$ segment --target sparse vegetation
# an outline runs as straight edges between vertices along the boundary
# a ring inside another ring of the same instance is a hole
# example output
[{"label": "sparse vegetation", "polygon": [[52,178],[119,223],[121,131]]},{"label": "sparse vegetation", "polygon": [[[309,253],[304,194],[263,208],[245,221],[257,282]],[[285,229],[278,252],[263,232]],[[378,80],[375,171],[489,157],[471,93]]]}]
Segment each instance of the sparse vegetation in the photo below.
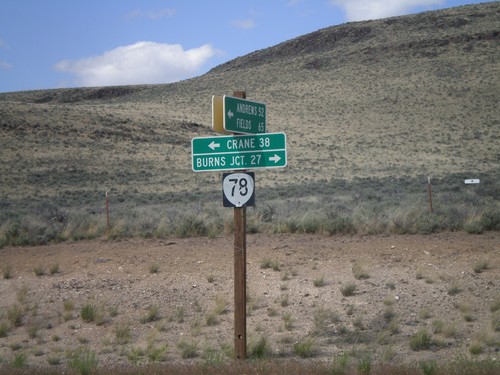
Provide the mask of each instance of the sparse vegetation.
[{"label": "sparse vegetation", "polygon": [[340,290],[343,296],[346,297],[353,296],[355,292],[357,289],[357,285],[354,283],[347,283],[347,284],[340,288]]},{"label": "sparse vegetation", "polygon": [[117,343],[122,345],[130,342],[132,336],[131,335],[130,324],[121,324],[116,326],[115,326],[114,330],[115,334],[115,339]]},{"label": "sparse vegetation", "polygon": [[323,276],[322,276],[315,278],[313,281],[313,285],[316,287],[322,287],[326,285],[326,282]]},{"label": "sparse vegetation", "polygon": [[80,313],[81,319],[85,322],[89,323],[95,321],[98,313],[98,309],[97,305],[93,302],[86,302],[82,307]]},{"label": "sparse vegetation", "polygon": [[420,329],[420,330],[415,333],[415,334],[411,336],[410,341],[410,348],[416,351],[425,350],[429,349],[432,343],[432,337],[428,332],[428,331],[424,329]]},{"label": "sparse vegetation", "polygon": [[6,279],[6,280],[11,278],[12,276],[12,266],[10,265],[5,265],[3,268],[3,278]]},{"label": "sparse vegetation", "polygon": [[297,342],[293,345],[293,350],[294,354],[302,358],[308,358],[312,357],[317,353],[318,347],[316,341],[313,337],[309,336]]},{"label": "sparse vegetation", "polygon": [[22,326],[23,322],[24,312],[23,307],[17,304],[13,304],[10,308],[7,309],[7,318],[13,326],[17,327]]},{"label": "sparse vegetation", "polygon": [[147,310],[146,314],[142,318],[141,316],[140,322],[144,324],[156,321],[160,319],[159,308],[157,305],[151,305]]},{"label": "sparse vegetation", "polygon": [[264,269],[272,269],[275,271],[280,271],[280,264],[279,260],[275,259],[273,259],[275,260],[266,258],[261,261],[261,268]]},{"label": "sparse vegetation", "polygon": [[287,312],[282,315],[282,319],[284,323],[284,326],[286,330],[291,331],[293,328],[294,323],[294,319],[291,313]]},{"label": "sparse vegetation", "polygon": [[82,375],[90,375],[96,368],[98,363],[96,353],[86,346],[83,346],[75,350],[69,350],[66,354],[68,361],[68,365],[72,368],[78,371]]},{"label": "sparse vegetation", "polygon": [[27,361],[28,359],[27,354],[24,352],[17,352],[19,353],[15,353],[14,358],[12,365],[15,368],[22,368],[27,367],[28,363]]},{"label": "sparse vegetation", "polygon": [[[215,374],[358,374],[491,375],[500,373],[499,360],[494,361],[500,329],[500,298],[497,291],[496,233],[477,234],[500,230],[498,150],[498,3],[492,2],[453,10],[350,24],[320,31],[231,61],[198,78],[169,85],[55,90],[0,94],[0,148],[2,155],[0,197],[0,242],[3,276],[0,309],[0,373],[49,371],[105,374],[123,371],[121,366],[141,366],[123,372]],[[229,267],[222,268],[227,249],[219,242],[232,234],[234,222],[228,210],[220,207],[219,174],[189,173],[189,140],[210,135],[209,100],[216,91],[228,93],[242,82],[249,82],[249,95],[268,104],[273,131],[286,130],[289,149],[289,169],[266,172],[259,178],[258,205],[247,210],[247,233],[263,233],[249,240],[258,250],[248,252],[249,283],[254,295],[248,301],[249,331],[256,335],[248,347],[250,357],[261,361],[235,362],[231,344],[221,344],[232,328],[233,300],[219,296],[231,289]],[[33,250],[10,247],[80,241],[66,246],[84,249],[76,260],[40,250],[28,263],[24,254]],[[111,224],[107,227],[103,205],[104,188],[110,192]],[[432,175],[434,212],[428,212],[426,176]],[[138,243],[148,242],[147,253],[121,260]],[[481,185],[464,185],[463,178],[481,177]],[[197,245],[199,240],[214,257],[209,260]],[[91,249],[95,243],[107,253],[98,255]],[[413,234],[440,233],[430,240]],[[107,303],[84,303],[94,296]],[[96,325],[119,313],[111,324]],[[183,277],[171,273],[185,266]],[[120,363],[120,368],[108,368],[107,363]],[[105,367],[97,369],[97,355]],[[178,239],[200,236],[204,239]]]},{"label": "sparse vegetation", "polygon": [[484,345],[481,343],[477,341],[474,341],[470,344],[469,349],[470,353],[474,355],[478,355],[484,352]]},{"label": "sparse vegetation", "polygon": [[198,356],[198,346],[195,342],[180,341],[177,345],[181,352],[181,356],[183,359],[194,358]]},{"label": "sparse vegetation", "polygon": [[10,325],[7,321],[1,320],[0,321],[0,338],[8,337],[7,336],[10,329]]},{"label": "sparse vegetation", "polygon": [[59,265],[58,263],[53,263],[55,264],[51,264],[49,268],[49,274],[52,275],[56,274],[60,272]]},{"label": "sparse vegetation", "polygon": [[477,263],[476,263],[474,267],[474,272],[477,273],[481,273],[488,269],[489,266],[489,262],[487,261],[481,261]]},{"label": "sparse vegetation", "polygon": [[35,274],[35,275],[39,277],[44,275],[45,274],[44,267],[42,266],[38,266],[34,268],[33,271]]},{"label": "sparse vegetation", "polygon": [[215,298],[215,305],[213,311],[214,314],[219,315],[225,313],[228,305],[227,299],[223,296],[221,295],[217,295]]},{"label": "sparse vegetation", "polygon": [[448,295],[453,296],[459,294],[462,290],[460,286],[455,282],[451,284],[448,289]]},{"label": "sparse vegetation", "polygon": [[249,354],[250,358],[261,359],[265,358],[270,355],[272,350],[265,336],[261,336],[256,340],[250,340],[249,347]]},{"label": "sparse vegetation", "polygon": [[160,268],[158,264],[156,263],[151,263],[149,266],[149,271],[151,274],[155,274],[159,272],[159,268]]},{"label": "sparse vegetation", "polygon": [[368,272],[366,270],[361,263],[357,262],[355,262],[352,266],[352,271],[355,279],[359,280],[368,279],[370,278],[370,276]]}]

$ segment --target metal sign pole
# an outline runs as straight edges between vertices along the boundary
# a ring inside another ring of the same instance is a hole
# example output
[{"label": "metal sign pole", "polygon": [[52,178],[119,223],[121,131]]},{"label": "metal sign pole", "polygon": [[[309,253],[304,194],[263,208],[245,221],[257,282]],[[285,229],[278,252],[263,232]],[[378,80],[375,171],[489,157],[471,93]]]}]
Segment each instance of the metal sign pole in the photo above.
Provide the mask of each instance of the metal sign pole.
[{"label": "metal sign pole", "polygon": [[[234,207],[234,222],[235,226],[234,237],[234,301],[235,305],[234,310],[234,333],[236,358],[242,360],[246,360],[246,345],[247,341],[246,336],[246,207]],[[246,93],[242,91],[233,92],[234,97],[246,99]]]}]

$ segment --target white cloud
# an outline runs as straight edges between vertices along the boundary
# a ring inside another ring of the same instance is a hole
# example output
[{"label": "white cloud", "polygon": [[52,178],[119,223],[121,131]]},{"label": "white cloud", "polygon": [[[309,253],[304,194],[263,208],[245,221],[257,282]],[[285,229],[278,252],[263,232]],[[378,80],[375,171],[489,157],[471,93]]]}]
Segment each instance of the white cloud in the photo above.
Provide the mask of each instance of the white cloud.
[{"label": "white cloud", "polygon": [[437,5],[444,3],[444,0],[372,0],[330,0],[331,5],[337,5],[343,8],[349,21],[357,21],[371,19],[375,19],[401,15],[408,13],[412,9],[416,7]]},{"label": "white cloud", "polygon": [[152,20],[156,20],[167,17],[171,17],[175,15],[176,11],[175,9],[171,8],[164,8],[166,9],[162,9],[155,11],[146,11],[138,9],[131,12],[126,15],[126,18],[129,19],[144,18]]},{"label": "white cloud", "polygon": [[254,28],[255,26],[255,21],[252,19],[245,19],[243,20],[235,20],[231,22],[232,26],[238,28],[243,29],[247,29]]},{"label": "white cloud", "polygon": [[132,45],[118,47],[99,56],[86,58],[75,61],[64,60],[55,65],[55,69],[62,72],[73,73],[76,77],[76,84],[83,86],[95,86],[164,83],[174,82],[194,76],[205,62],[217,53],[212,46],[208,44],[185,51],[181,45],[162,44],[153,42],[139,42]]}]

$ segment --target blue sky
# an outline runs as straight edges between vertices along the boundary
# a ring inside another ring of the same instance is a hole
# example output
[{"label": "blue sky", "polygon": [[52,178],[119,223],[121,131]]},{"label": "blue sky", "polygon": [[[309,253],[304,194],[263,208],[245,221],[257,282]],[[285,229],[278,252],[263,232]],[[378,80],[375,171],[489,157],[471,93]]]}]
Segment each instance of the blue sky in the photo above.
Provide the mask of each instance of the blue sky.
[{"label": "blue sky", "polygon": [[483,2],[470,0],[258,0],[69,0],[1,0],[0,5],[0,92],[70,87],[155,83],[168,83],[200,75],[217,65],[232,59],[322,28],[352,21],[380,18]]}]

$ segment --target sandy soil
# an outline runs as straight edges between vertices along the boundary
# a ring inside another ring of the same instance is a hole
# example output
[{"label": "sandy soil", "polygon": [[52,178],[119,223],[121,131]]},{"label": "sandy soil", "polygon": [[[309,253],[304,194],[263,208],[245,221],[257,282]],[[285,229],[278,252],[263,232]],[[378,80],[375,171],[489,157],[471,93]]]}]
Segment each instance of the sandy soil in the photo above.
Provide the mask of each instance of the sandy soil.
[{"label": "sandy soil", "polygon": [[[498,356],[499,332],[492,329],[491,304],[500,297],[500,233],[489,233],[479,236],[460,233],[444,233],[430,236],[347,237],[330,237],[314,235],[247,235],[248,313],[247,323],[249,348],[258,339],[265,337],[273,355],[298,358],[292,347],[310,335],[314,336],[316,360],[331,360],[336,354],[347,351],[369,354],[374,361],[404,363],[428,359],[447,360],[459,355],[471,356],[469,348],[472,343],[481,342],[484,351],[475,358]],[[98,241],[70,243],[28,248],[5,248],[0,250],[2,269],[10,268],[11,278],[0,280],[0,322],[10,325],[13,306],[21,306],[22,318],[18,327],[11,326],[6,337],[0,338],[0,365],[10,363],[16,354],[25,351],[30,366],[66,366],[68,350],[86,346],[95,351],[100,366],[147,363],[151,361],[203,361],[208,348],[223,352],[233,348],[233,237],[200,239]],[[417,350],[410,349],[410,337],[424,327],[433,336],[429,349]],[[98,307],[96,322],[83,322],[80,308],[91,301]],[[194,344],[194,359],[182,359],[182,343]],[[355,283],[357,288],[353,296],[344,297],[340,289],[349,283]],[[353,266],[362,269],[368,278],[359,280],[354,277]],[[482,273],[475,272],[474,267],[483,262],[488,266]],[[159,311],[155,319],[146,319],[155,306]],[[44,269],[45,275],[35,276],[36,267]],[[277,269],[261,267],[266,261]],[[151,273],[152,265],[158,265],[158,273]]]}]

